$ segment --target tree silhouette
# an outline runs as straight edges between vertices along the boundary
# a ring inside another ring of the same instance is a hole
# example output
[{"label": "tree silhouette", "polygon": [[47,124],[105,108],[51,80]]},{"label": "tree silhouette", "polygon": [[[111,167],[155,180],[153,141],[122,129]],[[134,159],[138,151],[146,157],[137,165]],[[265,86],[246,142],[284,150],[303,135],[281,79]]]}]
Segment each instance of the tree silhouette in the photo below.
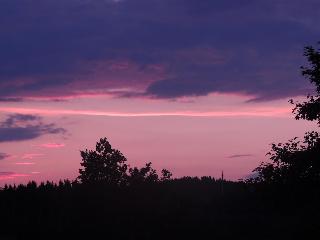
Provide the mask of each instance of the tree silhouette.
[{"label": "tree silhouette", "polygon": [[273,163],[262,163],[255,171],[259,173],[257,180],[260,182],[265,182],[279,184],[292,184],[313,183],[320,184],[320,163],[319,159],[320,153],[320,138],[318,132],[309,132],[306,133],[302,142],[295,138],[290,140],[286,143],[272,144],[272,150],[268,154]]},{"label": "tree silhouette", "polygon": [[172,174],[169,170],[165,169],[162,169],[160,179],[159,177],[156,170],[151,167],[152,163],[150,162],[146,164],[145,165],[145,166],[141,168],[140,169],[136,167],[132,168],[129,169],[128,181],[129,185],[132,185],[146,183],[155,183],[160,181],[162,182],[171,180]]},{"label": "tree silhouette", "polygon": [[102,182],[114,185],[119,185],[125,182],[127,177],[127,169],[128,167],[126,163],[127,160],[123,154],[117,149],[113,149],[111,145],[106,138],[101,138],[99,142],[96,143],[96,151],[90,150],[80,151],[82,159],[81,165],[83,168],[79,170],[80,175],[78,177],[82,183]]},{"label": "tree silhouette", "polygon": [[172,176],[171,172],[165,169],[162,170],[162,175],[160,180],[156,170],[151,167],[152,163],[150,162],[140,169],[136,167],[132,168],[128,168],[128,165],[126,163],[127,160],[123,154],[117,149],[113,149],[107,138],[101,138],[96,144],[96,151],[88,150],[80,151],[82,159],[81,165],[83,168],[78,170],[80,174],[77,178],[83,183],[97,183],[97,182],[110,184],[113,185],[129,185],[141,183],[154,183],[159,181],[165,181],[170,180]]},{"label": "tree silhouette", "polygon": [[150,162],[146,164],[145,167],[140,168],[140,169],[136,167],[132,168],[129,169],[129,173],[128,180],[129,184],[136,184],[158,182],[159,178],[157,173],[156,170],[151,167],[152,163]]},{"label": "tree silhouette", "polygon": [[[291,184],[295,185],[303,183],[311,183],[320,184],[320,138],[319,133],[312,131],[305,134],[303,142],[299,141],[297,137],[290,140],[286,143],[272,144],[272,148],[269,153],[271,162],[266,163],[264,162],[257,168],[254,171],[258,173],[258,177],[254,181],[267,183],[286,184]],[[294,103],[292,99],[290,102],[295,105],[293,112],[297,120],[301,119],[310,120],[317,120],[320,126],[320,52],[309,46],[305,48],[304,56],[306,56],[309,63],[309,67],[301,67],[302,71],[302,75],[307,77],[316,87],[316,95],[307,95],[308,101],[301,103]]]},{"label": "tree silhouette", "polygon": [[161,179],[161,181],[167,181],[171,179],[172,175],[172,174],[169,170],[165,169],[162,169],[161,174],[162,174]]},{"label": "tree silhouette", "polygon": [[311,46],[307,46],[309,47],[305,47],[304,56],[306,56],[310,66],[305,67],[301,67],[302,71],[302,75],[309,79],[310,82],[316,86],[316,91],[315,95],[308,95],[307,98],[309,100],[301,103],[296,103],[292,100],[289,101],[295,105],[293,112],[296,116],[294,117],[297,119],[313,120],[317,120],[320,126],[320,53],[320,49],[317,50]]}]

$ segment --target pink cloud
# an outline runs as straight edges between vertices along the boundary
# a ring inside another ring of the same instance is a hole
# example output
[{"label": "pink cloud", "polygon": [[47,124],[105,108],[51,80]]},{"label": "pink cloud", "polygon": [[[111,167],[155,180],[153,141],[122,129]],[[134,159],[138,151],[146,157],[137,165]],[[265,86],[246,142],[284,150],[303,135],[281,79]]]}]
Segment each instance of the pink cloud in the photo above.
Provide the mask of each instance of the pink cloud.
[{"label": "pink cloud", "polygon": [[28,177],[31,175],[25,174],[21,174],[13,172],[0,172],[0,180],[4,180],[13,179],[19,177]]},{"label": "pink cloud", "polygon": [[34,146],[45,148],[51,148],[49,149],[54,148],[61,148],[66,146],[65,144],[61,143],[43,143],[45,144],[36,145]]},{"label": "pink cloud", "polygon": [[[45,88],[40,91],[30,91],[18,93],[16,97],[29,100],[52,100],[64,100],[87,97],[97,97],[101,96],[114,97],[133,94],[138,96],[142,95],[136,93],[144,93],[147,87],[154,82],[163,79],[166,74],[166,67],[162,64],[148,64],[142,69],[140,65],[129,60],[123,59],[117,60],[98,61],[82,62],[79,63],[79,68],[84,70],[71,76],[67,75],[63,76],[66,78],[72,79],[65,85],[52,88]],[[40,85],[39,80],[36,78],[33,79],[28,80]],[[88,86],[88,79],[92,80]],[[16,79],[13,82],[20,80]]]},{"label": "pink cloud", "polygon": [[38,153],[26,153],[28,154],[24,154],[22,157],[22,159],[29,159],[29,160],[33,159],[37,157],[44,156],[44,154]]},{"label": "pink cloud", "polygon": [[32,162],[17,162],[14,164],[19,165],[33,165],[36,163]]},{"label": "pink cloud", "polygon": [[21,108],[11,108],[1,107],[0,111],[6,112],[23,113],[34,113],[46,115],[82,115],[95,116],[118,117],[153,117],[170,116],[193,117],[288,117],[291,113],[291,109],[288,107],[266,107],[244,108],[243,110],[225,111],[188,111],[154,112],[112,112],[106,111],[84,110],[74,110],[52,109]]}]

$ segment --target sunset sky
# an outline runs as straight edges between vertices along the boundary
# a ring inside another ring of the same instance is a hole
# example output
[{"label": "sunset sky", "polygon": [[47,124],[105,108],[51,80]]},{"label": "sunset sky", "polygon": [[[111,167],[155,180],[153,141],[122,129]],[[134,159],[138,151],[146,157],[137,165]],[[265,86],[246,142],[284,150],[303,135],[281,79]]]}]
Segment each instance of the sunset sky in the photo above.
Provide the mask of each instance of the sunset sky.
[{"label": "sunset sky", "polygon": [[234,180],[247,177],[260,162],[266,160],[271,143],[284,141],[316,128],[314,123],[294,120],[288,99],[303,100],[305,95],[312,92],[312,86],[300,75],[300,66],[306,64],[302,49],[308,45],[315,45],[320,39],[319,17],[320,13],[320,1],[314,0],[80,0],[0,0],[0,185],[7,183],[24,183],[30,180],[43,181],[77,177],[80,164],[80,150],[94,148],[96,140],[106,136],[112,145],[122,151],[131,166],[141,166],[150,160],[156,169],[166,168],[172,171],[175,177],[187,175],[198,176],[207,175],[219,177],[223,169],[226,178]]}]

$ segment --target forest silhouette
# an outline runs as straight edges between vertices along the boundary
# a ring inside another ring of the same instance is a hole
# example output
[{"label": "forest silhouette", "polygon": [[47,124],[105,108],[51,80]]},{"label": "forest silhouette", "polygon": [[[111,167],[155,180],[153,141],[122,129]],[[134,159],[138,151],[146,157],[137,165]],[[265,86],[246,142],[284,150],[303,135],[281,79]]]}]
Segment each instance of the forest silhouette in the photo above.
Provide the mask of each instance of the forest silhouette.
[{"label": "forest silhouette", "polygon": [[[41,183],[31,182],[25,185],[5,185],[0,192],[0,239],[150,239],[310,239],[320,234],[320,139],[318,131],[306,132],[302,140],[296,137],[285,143],[272,144],[269,154],[270,160],[262,163],[255,170],[252,178],[236,181],[227,181],[222,178],[218,179],[209,176],[173,178],[169,170],[163,169],[159,175],[150,162],[141,168],[128,166],[126,157],[118,150],[113,148],[107,138],[102,138],[97,142],[95,150],[85,150],[80,152],[82,160],[78,178],[72,181],[64,180],[58,183],[48,182]],[[294,105],[293,112],[296,119],[316,121],[320,127],[320,50],[306,46],[304,54],[308,61],[308,65],[302,68],[302,73],[315,87],[315,93],[307,96],[307,100],[301,103],[289,100]]]}]

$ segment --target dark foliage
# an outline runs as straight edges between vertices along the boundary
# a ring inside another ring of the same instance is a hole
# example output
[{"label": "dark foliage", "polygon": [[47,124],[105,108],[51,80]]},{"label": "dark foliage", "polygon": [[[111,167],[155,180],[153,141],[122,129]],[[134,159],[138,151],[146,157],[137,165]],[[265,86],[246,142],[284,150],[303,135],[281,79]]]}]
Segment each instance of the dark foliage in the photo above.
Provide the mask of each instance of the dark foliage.
[{"label": "dark foliage", "polygon": [[293,186],[302,185],[320,185],[320,138],[318,132],[307,132],[302,143],[295,138],[286,143],[272,144],[272,150],[268,154],[273,162],[269,163],[262,163],[255,171],[259,174],[255,181],[278,185],[284,185],[288,184]]},{"label": "dark foliage", "polygon": [[319,49],[317,50],[311,46],[305,48],[304,54],[309,62],[309,66],[305,67],[301,67],[302,71],[302,75],[309,79],[310,82],[315,85],[316,88],[315,95],[307,95],[308,101],[301,103],[296,103],[292,100],[289,101],[295,105],[293,112],[296,116],[295,115],[296,119],[314,120],[318,121],[319,126],[320,124],[320,54]]},{"label": "dark foliage", "polygon": [[82,169],[78,169],[80,174],[78,178],[81,183],[88,184],[92,184],[101,183],[109,185],[127,185],[138,184],[148,182],[154,182],[170,180],[171,176],[172,176],[171,172],[165,169],[162,170],[162,176],[160,179],[155,169],[151,167],[152,163],[150,162],[140,169],[136,167],[130,168],[126,163],[127,159],[119,150],[113,149],[107,138],[101,138],[96,144],[96,151],[90,150],[81,151],[82,162],[81,163]]},{"label": "dark foliage", "polygon": [[[314,234],[319,234],[320,225],[318,221],[319,216],[319,193],[305,190],[294,194],[283,191],[262,191],[253,184],[215,180],[210,177],[195,178],[190,177],[160,182],[146,183],[128,186],[119,186],[100,184],[90,185],[67,181],[56,184],[49,182],[38,185],[33,181],[25,186],[6,186],[0,193],[0,210],[1,214],[0,223],[1,228],[0,239],[170,239],[293,239],[297,236],[307,240]],[[225,191],[221,192],[222,183]]]},{"label": "dark foliage", "polygon": [[79,170],[80,175],[79,178],[82,183],[87,183],[104,182],[108,184],[117,185],[122,184],[126,178],[126,174],[128,166],[125,163],[127,160],[121,152],[117,149],[113,149],[111,145],[106,138],[101,138],[99,142],[96,143],[96,151],[90,150],[80,151],[82,159],[81,166],[84,168]]},{"label": "dark foliage", "polygon": [[[297,187],[302,185],[319,187],[320,181],[320,138],[319,133],[314,131],[306,133],[303,142],[299,141],[297,137],[288,141],[287,143],[272,144],[272,149],[269,153],[271,162],[263,162],[259,167],[254,170],[258,175],[258,177],[248,180],[248,182],[252,182],[268,184],[277,187],[285,185],[286,186]],[[305,49],[304,56],[306,56],[309,63],[309,67],[302,67],[302,75],[306,76],[316,87],[316,96],[308,95],[309,102],[297,103],[293,110],[296,119],[317,120],[320,126],[320,52],[311,47],[306,47]],[[293,100],[289,100],[293,104]]]},{"label": "dark foliage", "polygon": [[136,167],[132,168],[129,169],[128,182],[128,183],[133,184],[139,184],[147,182],[148,183],[152,183],[160,181],[157,173],[156,170],[151,167],[152,163],[150,162],[146,164],[145,167],[140,168],[140,169]]}]

